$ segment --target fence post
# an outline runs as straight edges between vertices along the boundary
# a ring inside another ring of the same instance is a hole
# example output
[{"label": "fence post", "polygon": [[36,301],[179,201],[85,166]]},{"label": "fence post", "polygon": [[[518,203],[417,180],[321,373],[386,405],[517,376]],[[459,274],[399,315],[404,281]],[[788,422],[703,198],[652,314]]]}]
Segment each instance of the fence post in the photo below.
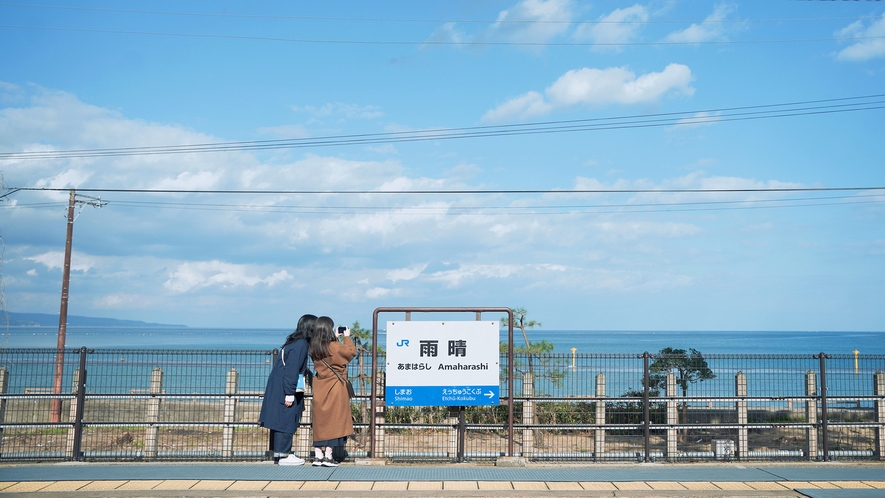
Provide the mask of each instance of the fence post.
[{"label": "fence post", "polygon": [[226,397],[225,399],[223,420],[225,425],[223,428],[222,443],[222,458],[233,458],[233,453],[235,429],[233,425],[236,421],[236,409],[238,401],[236,395],[238,392],[238,371],[232,367],[227,373],[226,378],[225,391]]},{"label": "fence post", "polygon": [[457,460],[458,454],[458,438],[459,432],[457,407],[447,407],[447,417],[442,421],[445,425],[449,426],[447,452],[448,458]]},{"label": "fence post", "polygon": [[[748,402],[744,399],[736,401],[737,418],[738,424],[738,438],[736,446],[736,458],[739,460],[744,460],[748,458],[749,452],[748,427],[747,428],[748,418]],[[746,398],[748,394],[747,376],[744,372],[740,371],[735,375],[735,394],[738,398]]]},{"label": "fence post", "polygon": [[[531,458],[534,453],[534,429],[523,429],[522,440],[522,458]],[[527,399],[523,401],[522,410],[522,424],[534,424],[534,418],[535,402]],[[532,372],[527,372],[523,374],[523,396],[529,398],[534,396],[534,381]]]},{"label": "fence post", "polygon": [[[66,457],[68,460],[72,460],[76,458],[74,450],[76,435],[75,427],[72,425],[67,431],[66,452]],[[71,401],[69,408],[69,416],[68,421],[72,424],[76,423],[77,405],[79,400],[75,397]],[[74,371],[73,375],[71,392],[76,395],[81,371],[79,368]]]},{"label": "fence post", "polygon": [[375,399],[375,405],[372,409],[375,430],[373,434],[370,434],[374,445],[374,450],[371,458],[385,458],[385,416],[386,412],[385,401],[386,372],[376,372]]},{"label": "fence post", "polygon": [[667,434],[666,438],[667,446],[666,458],[671,461],[677,457],[678,445],[677,428],[673,426],[678,425],[678,402],[676,399],[677,394],[675,374],[672,371],[667,373],[666,380],[665,396],[667,397]]},{"label": "fence post", "polygon": [[[598,461],[604,458],[605,448],[605,431],[604,427],[606,422],[606,405],[605,400],[597,399],[595,407],[595,424],[598,426],[595,431],[594,450],[594,458]],[[606,396],[606,381],[604,373],[601,372],[596,375],[596,389],[595,394],[597,398],[602,398]]]},{"label": "fence post", "polygon": [[[311,450],[312,424],[312,385],[305,381],[304,392],[302,393],[304,406],[300,420],[299,427],[296,435],[294,453],[298,456],[307,456],[303,457],[309,459],[312,454]],[[311,431],[306,428],[307,424],[311,425]]]},{"label": "fence post", "polygon": [[144,455],[146,459],[152,459],[157,457],[158,451],[158,431],[159,427],[156,425],[159,421],[159,415],[161,399],[159,396],[162,392],[163,371],[159,366],[152,370],[149,391],[150,396],[147,405],[146,421],[148,424],[145,433]]},{"label": "fence post", "polygon": [[[273,460],[275,456],[273,440],[273,434],[271,430],[268,430],[268,438],[267,449],[265,453],[266,460]],[[278,358],[280,351],[275,348],[270,352],[271,356],[270,364],[272,369],[276,365],[276,361]],[[262,398],[262,404],[268,401]]]},{"label": "fence post", "polygon": [[86,348],[82,347],[79,351],[79,366],[74,372],[72,383],[72,393],[76,395],[71,401],[69,409],[69,423],[74,424],[68,430],[66,445],[66,458],[70,460],[79,460],[82,438],[82,423],[85,398],[86,370]]},{"label": "fence post", "polygon": [[829,357],[822,351],[819,356],[820,364],[820,377],[821,387],[820,391],[821,409],[821,436],[823,451],[822,459],[829,462],[828,426],[827,400],[828,390],[826,380],[826,359]]},{"label": "fence post", "polygon": [[[874,393],[877,398],[874,403],[876,410],[875,420],[878,425],[875,430],[875,447],[876,455],[879,460],[885,460],[885,372],[879,370],[873,375]],[[5,394],[5,387],[3,391]]]},{"label": "fence post", "polygon": [[644,455],[643,462],[650,462],[650,409],[649,405],[650,399],[650,380],[649,361],[650,355],[647,351],[642,354],[643,362],[643,415],[644,429],[643,433],[644,439]]},{"label": "fence post", "polygon": [[806,398],[805,409],[806,421],[809,426],[806,430],[807,458],[814,461],[818,456],[818,409],[816,397],[817,395],[817,387],[816,376],[814,372],[810,370],[805,374],[805,394]]},{"label": "fence post", "polygon": [[[9,377],[9,372],[5,366],[0,366],[0,397],[0,421],[1,426],[5,421],[6,407],[7,401],[5,397],[8,391]],[[2,435],[3,429],[0,427],[0,447],[2,447]]]}]

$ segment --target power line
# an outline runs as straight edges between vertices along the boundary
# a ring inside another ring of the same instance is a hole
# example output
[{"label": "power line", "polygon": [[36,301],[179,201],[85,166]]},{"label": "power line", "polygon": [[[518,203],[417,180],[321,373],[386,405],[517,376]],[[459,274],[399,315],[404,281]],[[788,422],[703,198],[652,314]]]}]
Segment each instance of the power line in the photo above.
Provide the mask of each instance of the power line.
[{"label": "power line", "polygon": [[[420,190],[239,190],[235,189],[225,190],[156,189],[89,188],[74,188],[77,192],[107,193],[191,194],[226,194],[249,195],[435,195],[485,195],[496,194],[500,195],[537,194],[633,194],[642,193],[665,194],[688,193],[696,194],[711,193],[771,193],[816,192],[883,191],[885,186],[870,186],[858,187],[788,187],[700,189],[574,189],[568,190],[546,189],[492,189]],[[73,188],[45,187],[13,187],[9,190],[27,191],[68,192]]]},{"label": "power line", "polygon": [[[785,199],[759,199],[720,201],[698,201],[676,202],[575,205],[517,206],[328,206],[260,205],[173,203],[133,201],[107,201],[119,205],[129,205],[137,207],[157,207],[171,209],[199,209],[252,212],[286,212],[290,211],[344,214],[354,214],[400,212],[472,214],[471,212],[483,211],[526,214],[568,214],[574,210],[597,209],[609,209],[684,206],[714,206],[750,204],[782,204],[802,202],[799,206],[829,205],[832,203],[815,204],[808,201],[820,201],[843,200],[842,204],[853,204],[871,202],[867,199],[885,197],[885,194],[869,194],[871,195],[808,197]],[[555,210],[567,210],[560,212],[552,212]]]},{"label": "power line", "polygon": [[13,29],[115,34],[179,37],[284,42],[302,44],[353,45],[402,46],[517,46],[540,47],[606,47],[651,46],[710,45],[738,45],[804,43],[842,41],[856,41],[885,39],[885,36],[853,36],[806,38],[802,39],[767,39],[751,40],[663,41],[639,42],[532,42],[506,41],[455,41],[433,40],[414,41],[315,39],[241,35],[229,35],[150,31],[122,30],[22,25],[0,25],[0,28]]},{"label": "power line", "polygon": [[[261,205],[214,203],[153,202],[141,201],[111,200],[102,201],[119,207],[253,213],[257,214],[280,213],[290,213],[308,215],[358,215],[377,214],[396,215],[503,216],[525,215],[552,216],[590,214],[684,212],[791,208],[882,203],[881,199],[885,194],[869,194],[871,195],[808,197],[777,199],[752,199],[721,201],[703,201],[574,205],[522,206],[331,206],[309,205]],[[48,203],[17,204],[4,209],[58,207],[65,204],[60,202]]]},{"label": "power line", "polygon": [[321,137],[153,146],[0,153],[0,160],[47,159],[134,156],[216,152],[243,151],[364,145],[527,135],[582,132],[669,126],[684,126],[739,121],[876,110],[885,108],[885,94],[772,104],[614,117],[520,123],[516,124],[434,129],[414,131],[325,136]]},{"label": "power line", "polygon": [[351,17],[329,16],[253,14],[219,13],[122,9],[25,4],[17,3],[0,3],[4,7],[13,7],[91,12],[99,12],[172,16],[223,18],[266,19],[351,22],[431,23],[436,24],[456,23],[469,24],[473,23],[490,24],[564,24],[568,25],[585,24],[674,24],[701,23],[715,24],[728,23],[768,23],[791,22],[844,21],[876,19],[880,16],[809,17],[746,19],[693,19],[659,20],[602,20],[542,19],[461,19],[457,18],[447,19],[375,17]]}]

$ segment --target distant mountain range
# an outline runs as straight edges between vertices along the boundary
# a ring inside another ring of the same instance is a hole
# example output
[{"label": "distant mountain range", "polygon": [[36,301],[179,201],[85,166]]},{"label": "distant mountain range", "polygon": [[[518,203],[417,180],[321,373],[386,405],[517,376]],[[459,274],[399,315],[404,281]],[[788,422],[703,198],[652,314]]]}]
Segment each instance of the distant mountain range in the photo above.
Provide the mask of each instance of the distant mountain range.
[{"label": "distant mountain range", "polygon": [[[186,325],[174,324],[165,324],[131,320],[123,320],[108,318],[90,317],[67,315],[67,326],[119,327],[186,328]],[[59,314],[31,313],[20,313],[8,312],[9,322],[9,326],[58,326],[59,322]]]}]

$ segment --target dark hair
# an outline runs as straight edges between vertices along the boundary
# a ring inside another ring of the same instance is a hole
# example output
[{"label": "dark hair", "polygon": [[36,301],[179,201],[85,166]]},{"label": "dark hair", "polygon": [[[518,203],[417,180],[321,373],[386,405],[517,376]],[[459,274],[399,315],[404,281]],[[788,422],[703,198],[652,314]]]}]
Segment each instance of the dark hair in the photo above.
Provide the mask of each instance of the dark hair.
[{"label": "dark hair", "polygon": [[304,339],[310,342],[314,332],[314,329],[317,319],[316,315],[304,314],[299,320],[295,331],[288,335],[285,341],[284,345],[289,344],[298,340]]},{"label": "dark hair", "polygon": [[309,345],[309,354],[314,361],[330,356],[328,344],[338,339],[334,331],[334,323],[330,317],[322,316],[317,319],[315,325],[314,332]]}]

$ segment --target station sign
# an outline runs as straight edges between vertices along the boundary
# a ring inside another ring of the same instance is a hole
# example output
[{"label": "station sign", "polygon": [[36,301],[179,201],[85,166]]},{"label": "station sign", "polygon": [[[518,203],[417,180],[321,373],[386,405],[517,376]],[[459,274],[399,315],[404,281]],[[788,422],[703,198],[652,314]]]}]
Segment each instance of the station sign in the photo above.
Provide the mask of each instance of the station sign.
[{"label": "station sign", "polygon": [[499,323],[495,321],[391,321],[386,324],[386,406],[475,406],[499,404],[500,385],[499,376]]}]

